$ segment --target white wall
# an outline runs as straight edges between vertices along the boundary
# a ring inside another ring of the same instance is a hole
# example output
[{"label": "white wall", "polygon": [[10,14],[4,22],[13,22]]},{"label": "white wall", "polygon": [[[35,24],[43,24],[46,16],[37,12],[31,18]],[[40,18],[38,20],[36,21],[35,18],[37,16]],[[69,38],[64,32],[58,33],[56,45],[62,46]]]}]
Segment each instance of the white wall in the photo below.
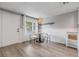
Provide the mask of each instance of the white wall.
[{"label": "white wall", "polygon": [[76,32],[77,30],[76,25],[77,27],[76,23],[77,25],[77,11],[74,11],[76,12],[72,12],[63,14],[57,16],[46,18],[45,17],[46,22],[54,22],[56,24],[50,25],[46,25],[42,27],[42,31],[45,32],[49,33],[51,36],[52,37],[51,40],[56,42],[63,43],[65,44],[66,42],[67,36],[67,32]]}]

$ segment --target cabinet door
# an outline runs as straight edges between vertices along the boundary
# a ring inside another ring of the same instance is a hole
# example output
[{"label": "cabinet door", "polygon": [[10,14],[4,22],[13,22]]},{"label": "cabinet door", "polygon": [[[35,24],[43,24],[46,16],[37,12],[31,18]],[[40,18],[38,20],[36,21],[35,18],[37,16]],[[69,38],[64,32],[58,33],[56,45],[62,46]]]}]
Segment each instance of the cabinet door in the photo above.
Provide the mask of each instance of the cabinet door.
[{"label": "cabinet door", "polygon": [[78,29],[78,35],[77,33],[78,39],[78,57],[79,55],[79,26]]},{"label": "cabinet door", "polygon": [[79,23],[79,10],[78,12],[78,25]]},{"label": "cabinet door", "polygon": [[13,14],[8,12],[3,12],[3,15],[2,20],[3,18],[2,22],[2,26],[3,32],[2,31],[3,37],[2,46],[5,46],[10,45],[16,43],[18,43],[20,41],[19,38],[19,34],[20,20],[20,15]]},{"label": "cabinet door", "polygon": [[78,57],[79,55],[79,10],[78,13],[78,35],[77,33],[78,39]]},{"label": "cabinet door", "polygon": [[0,10],[0,48],[2,45],[2,14]]}]

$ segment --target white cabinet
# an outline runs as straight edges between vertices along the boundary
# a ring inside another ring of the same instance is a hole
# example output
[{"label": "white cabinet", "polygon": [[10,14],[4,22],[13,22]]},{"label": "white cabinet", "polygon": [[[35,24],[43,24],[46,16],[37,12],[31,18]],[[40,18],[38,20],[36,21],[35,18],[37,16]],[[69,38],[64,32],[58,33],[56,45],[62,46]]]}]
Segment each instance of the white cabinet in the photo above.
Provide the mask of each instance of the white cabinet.
[{"label": "white cabinet", "polygon": [[77,48],[77,32],[69,32],[68,31],[67,36],[68,37],[66,41],[66,46],[71,46],[69,47]]},{"label": "white cabinet", "polygon": [[78,32],[77,36],[78,40],[77,45],[78,43],[78,57],[79,55],[79,10],[78,13]]},{"label": "white cabinet", "polygon": [[77,34],[78,38],[78,57],[79,55],[79,27],[78,30],[78,36]]},{"label": "white cabinet", "polygon": [[17,43],[22,42],[25,40],[21,38],[23,38],[23,34],[22,36],[23,33],[22,28],[21,30],[20,25],[21,15],[18,15],[13,13],[2,11],[0,9],[0,47],[2,47],[13,44]]},{"label": "white cabinet", "polygon": [[2,19],[1,15],[2,15],[0,10],[0,48],[2,45],[1,46],[2,40],[2,25],[1,27],[2,23]]},{"label": "white cabinet", "polygon": [[20,41],[19,38],[19,32],[18,31],[20,27],[20,16],[18,15],[7,12],[2,12],[3,16],[2,17],[2,36],[3,34],[2,46],[5,46],[16,43]]},{"label": "white cabinet", "polygon": [[79,10],[78,12],[78,25],[79,23]]}]

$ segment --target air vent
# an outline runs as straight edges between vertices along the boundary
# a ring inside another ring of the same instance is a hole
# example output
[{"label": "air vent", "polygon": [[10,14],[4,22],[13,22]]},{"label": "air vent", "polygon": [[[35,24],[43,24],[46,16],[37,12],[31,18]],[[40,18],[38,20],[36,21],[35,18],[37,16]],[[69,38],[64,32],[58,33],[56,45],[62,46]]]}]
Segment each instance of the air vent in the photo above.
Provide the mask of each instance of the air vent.
[{"label": "air vent", "polygon": [[64,5],[69,4],[69,2],[63,2]]}]

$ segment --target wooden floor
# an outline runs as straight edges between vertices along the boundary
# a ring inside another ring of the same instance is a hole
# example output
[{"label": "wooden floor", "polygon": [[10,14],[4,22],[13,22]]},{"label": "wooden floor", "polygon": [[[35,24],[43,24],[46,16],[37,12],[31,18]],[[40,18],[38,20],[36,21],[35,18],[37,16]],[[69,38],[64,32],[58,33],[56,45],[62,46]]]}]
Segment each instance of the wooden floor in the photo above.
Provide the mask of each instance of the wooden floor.
[{"label": "wooden floor", "polygon": [[65,45],[57,43],[51,42],[53,43],[47,44],[49,43],[40,43],[42,44],[37,43],[35,44],[27,42],[23,42],[25,43],[20,43],[12,45],[6,47],[0,48],[0,56],[3,57],[77,57],[77,50],[72,48],[66,48]]}]

